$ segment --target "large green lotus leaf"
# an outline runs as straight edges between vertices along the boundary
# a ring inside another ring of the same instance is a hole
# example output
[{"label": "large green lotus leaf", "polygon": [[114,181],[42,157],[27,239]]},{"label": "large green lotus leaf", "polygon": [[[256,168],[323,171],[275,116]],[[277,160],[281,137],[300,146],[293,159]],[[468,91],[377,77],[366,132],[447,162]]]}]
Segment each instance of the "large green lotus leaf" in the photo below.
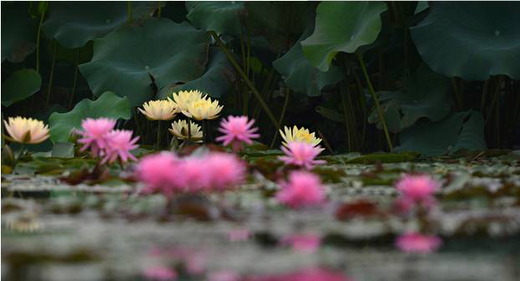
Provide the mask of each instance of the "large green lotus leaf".
[{"label": "large green lotus leaf", "polygon": [[[61,45],[67,48],[76,48],[84,46],[88,41],[103,37],[120,26],[127,23],[128,17],[128,13],[127,2],[123,1],[113,2],[69,1],[61,2],[50,2],[48,16],[43,24],[42,28],[46,35],[59,41]],[[156,2],[132,2],[132,16],[135,21],[151,15],[157,7]]]},{"label": "large green lotus leaf", "polygon": [[438,122],[425,123],[420,125],[413,126],[403,131],[400,136],[401,142],[401,146],[395,148],[396,151],[413,151],[427,157],[453,153],[463,149],[471,151],[486,149],[486,144],[484,138],[484,120],[481,113],[474,111],[468,111],[453,114],[446,118]]},{"label": "large green lotus leaf", "polygon": [[187,17],[194,26],[207,31],[214,31],[220,34],[224,34],[237,35],[241,34],[241,27],[240,16],[246,13],[246,10],[243,2],[239,1],[206,1],[202,2],[196,1],[186,1],[186,7],[188,12]]},{"label": "large green lotus leaf", "polygon": [[39,91],[41,87],[41,77],[35,70],[31,69],[23,69],[15,72],[5,81],[2,84],[1,88],[2,92],[1,101],[3,106],[9,106],[12,104],[25,99],[29,97]]},{"label": "large green lotus leaf", "polygon": [[[379,96],[384,112],[385,118],[389,124],[389,129],[393,132],[398,132],[405,128],[412,126],[420,118],[427,118],[435,122],[441,120],[449,114],[452,103],[448,90],[450,85],[449,79],[435,73],[423,65],[418,70],[414,77],[408,76],[403,79],[403,87],[402,91],[382,92]],[[369,117],[369,122],[378,124],[378,128],[382,128],[375,108]]]},{"label": "large green lotus leaf", "polygon": [[303,48],[303,52],[312,64],[323,71],[327,71],[332,60],[338,52],[354,53],[359,47],[373,43],[376,39],[381,29],[381,21],[380,14],[388,9],[384,2],[321,2],[317,8],[316,23],[314,33],[308,38],[301,42]]},{"label": "large green lotus leaf", "polygon": [[80,102],[70,111],[66,113],[52,113],[49,119],[50,131],[50,137],[53,142],[67,142],[72,129],[80,129],[82,120],[88,118],[97,118],[104,117],[116,119],[123,119],[128,120],[131,116],[131,108],[129,100],[125,97],[122,98],[117,96],[112,92],[106,92],[94,101],[87,99],[85,99]]},{"label": "large green lotus leaf", "polygon": [[412,37],[421,56],[431,69],[446,76],[451,77],[457,76],[469,80],[486,80],[492,75],[507,75],[514,79],[520,79],[520,21],[517,17],[520,13],[520,4],[515,2],[439,2],[430,4],[430,11],[427,17],[415,27],[411,28]]},{"label": "large green lotus leaf", "polygon": [[199,78],[205,71],[209,41],[208,33],[196,29],[187,23],[178,24],[168,19],[161,18],[145,20],[142,26],[126,26],[122,27],[103,38],[96,39],[94,45],[94,55],[91,62],[80,65],[80,71],[87,80],[95,96],[107,91],[112,91],[121,96],[127,96],[133,106],[138,106],[156,96],[155,85],[159,91],[168,91],[171,86]]},{"label": "large green lotus leaf", "polygon": [[[286,84],[297,93],[303,93],[309,96],[319,96],[323,87],[333,85],[342,80],[343,75],[339,69],[333,66],[327,71],[321,71],[315,67],[307,60],[303,54],[302,47],[299,40],[284,56],[273,62],[273,66],[283,77]],[[302,38],[308,37],[311,32],[304,34]]]},{"label": "large green lotus leaf", "polygon": [[188,82],[184,84],[173,87],[168,91],[163,91],[164,97],[174,92],[182,90],[189,90],[196,89],[208,94],[214,98],[220,98],[226,95],[230,91],[232,84],[236,79],[236,75],[225,54],[219,49],[215,47],[212,47],[209,54],[210,58],[206,71],[202,76],[194,80]]},{"label": "large green lotus leaf", "polygon": [[2,2],[1,21],[1,58],[2,62],[6,59],[15,63],[24,61],[27,55],[31,54],[35,50],[35,46],[37,25],[37,21],[31,18],[28,12],[29,6],[28,2]]},{"label": "large green lotus leaf", "polygon": [[[244,4],[247,10],[247,14],[245,21],[249,34],[253,36],[260,36],[266,39],[271,50],[277,53],[281,49],[287,50],[305,31],[314,18],[317,2],[307,1],[292,2],[276,1],[246,1]],[[255,42],[254,38],[251,37],[252,45],[256,47],[259,42]]]}]

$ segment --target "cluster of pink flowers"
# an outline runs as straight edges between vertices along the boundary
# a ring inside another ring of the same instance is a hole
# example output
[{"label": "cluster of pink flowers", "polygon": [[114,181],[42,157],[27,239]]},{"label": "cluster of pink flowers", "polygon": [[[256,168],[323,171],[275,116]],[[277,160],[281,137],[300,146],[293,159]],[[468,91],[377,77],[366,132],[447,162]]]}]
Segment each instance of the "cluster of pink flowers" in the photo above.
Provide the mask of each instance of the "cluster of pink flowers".
[{"label": "cluster of pink flowers", "polygon": [[350,281],[351,279],[341,273],[322,268],[305,268],[294,272],[281,274],[262,276],[258,276],[244,279],[250,281],[318,281]]},{"label": "cluster of pink flowers", "polygon": [[229,116],[227,120],[225,118],[221,123],[219,131],[224,134],[216,139],[218,141],[222,141],[224,146],[231,145],[233,151],[237,152],[243,148],[243,143],[251,144],[253,143],[252,139],[257,138],[261,135],[255,133],[259,128],[253,127],[255,120],[250,120],[245,116]]},{"label": "cluster of pink flowers", "polygon": [[426,235],[418,233],[413,232],[409,232],[402,235],[397,238],[396,242],[396,246],[401,250],[405,252],[416,253],[423,253],[421,254],[429,253],[434,251],[441,245],[441,241],[439,237],[432,235]]},{"label": "cluster of pink flowers", "polygon": [[116,122],[115,120],[107,118],[100,118],[96,119],[88,118],[82,121],[82,131],[75,131],[82,137],[77,141],[83,144],[81,151],[84,151],[90,148],[92,157],[102,157],[102,163],[108,162],[112,163],[119,159],[121,162],[126,162],[130,159],[136,161],[137,159],[129,152],[139,147],[136,143],[139,139],[138,137],[132,138],[132,131],[124,130],[114,130]]},{"label": "cluster of pink flowers", "polygon": [[299,208],[307,206],[319,205],[325,200],[325,189],[322,184],[319,176],[305,171],[294,171],[289,174],[289,182],[282,181],[280,182],[281,190],[277,193],[276,198],[285,205],[295,208]]},{"label": "cluster of pink flowers", "polygon": [[289,235],[282,238],[282,244],[292,247],[293,250],[305,253],[312,253],[316,251],[320,248],[321,244],[321,239],[318,235],[311,233],[307,233],[309,234],[303,233],[305,234],[297,234]]},{"label": "cluster of pink flowers", "polygon": [[181,158],[170,152],[161,152],[161,153],[150,155],[143,158],[139,163],[137,167],[137,178],[146,185],[143,191],[145,193],[161,193],[168,197],[170,197],[177,193],[195,192],[204,191],[223,191],[236,186],[245,180],[246,171],[246,167],[244,163],[232,154],[216,152],[212,152],[200,157],[193,157],[195,156]]}]

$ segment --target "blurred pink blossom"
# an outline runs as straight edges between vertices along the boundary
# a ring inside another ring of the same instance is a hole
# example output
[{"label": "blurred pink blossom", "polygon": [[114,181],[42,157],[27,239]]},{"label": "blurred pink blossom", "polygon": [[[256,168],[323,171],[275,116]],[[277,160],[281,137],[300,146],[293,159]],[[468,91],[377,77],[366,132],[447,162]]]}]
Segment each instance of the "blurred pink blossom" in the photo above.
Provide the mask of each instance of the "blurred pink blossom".
[{"label": "blurred pink blossom", "polygon": [[294,250],[307,253],[312,253],[318,250],[321,245],[321,239],[318,235],[314,234],[298,234],[294,235],[285,236],[282,240],[282,244],[291,246]]},{"label": "blurred pink blossom", "polygon": [[147,279],[164,281],[175,280],[176,280],[178,275],[174,269],[172,269],[164,267],[149,267],[151,268],[146,268],[144,272],[144,275]]},{"label": "blurred pink blossom", "polygon": [[82,131],[75,131],[83,137],[78,140],[78,142],[83,144],[81,151],[85,151],[86,149],[90,148],[92,157],[104,156],[103,149],[105,149],[107,144],[107,134],[114,129],[116,122],[115,120],[107,118],[101,118],[95,119],[91,118],[87,118],[82,121]]},{"label": "blurred pink blossom", "polygon": [[122,162],[126,162],[130,159],[136,161],[137,159],[129,152],[139,147],[136,143],[138,141],[139,137],[132,138],[133,132],[128,130],[113,130],[107,134],[106,139],[106,154],[102,162],[103,163],[109,162],[112,163],[119,158]]},{"label": "blurred pink blossom", "polygon": [[254,133],[259,129],[255,127],[252,127],[255,121],[253,120],[248,120],[248,116],[229,116],[228,119],[223,120],[219,129],[224,135],[217,138],[216,141],[222,141],[224,146],[231,144],[233,151],[237,151],[241,150],[244,142],[248,144],[252,144],[252,138],[258,138],[259,134]]},{"label": "blurred pink blossom", "polygon": [[173,172],[179,161],[175,154],[168,152],[163,152],[147,156],[142,158],[138,165],[136,170],[137,178],[145,184],[145,188],[143,189],[143,193],[161,193],[170,198],[179,188],[179,180],[177,175]]},{"label": "blurred pink blossom", "polygon": [[251,234],[251,232],[247,229],[234,229],[230,231],[229,231],[227,235],[228,236],[228,240],[232,242],[237,242],[246,241],[250,238]]},{"label": "blurred pink blossom", "polygon": [[396,184],[397,189],[404,197],[408,198],[417,203],[430,199],[433,195],[439,188],[440,184],[435,180],[429,176],[425,175],[404,175]]},{"label": "blurred pink blossom", "polygon": [[325,191],[320,179],[318,176],[309,172],[299,171],[293,171],[289,176],[289,182],[280,182],[281,190],[277,193],[276,198],[282,203],[294,208],[298,208],[311,205],[317,205],[322,203],[325,198]]},{"label": "blurred pink blossom", "polygon": [[220,270],[222,271],[211,272],[208,276],[208,281],[239,281],[240,279],[240,275],[237,273],[233,271],[227,270]]},{"label": "blurred pink blossom", "polygon": [[227,153],[214,152],[209,154],[206,159],[203,160],[203,168],[210,190],[215,191],[222,191],[234,187],[243,182],[246,176],[246,168],[244,163],[238,158],[235,155]]},{"label": "blurred pink blossom", "polygon": [[314,160],[323,150],[323,148],[308,143],[302,142],[289,142],[286,149],[286,147],[282,146],[281,149],[286,155],[278,158],[287,165],[293,164],[294,165],[303,167],[310,170],[317,164],[323,164],[327,162],[320,160]]},{"label": "blurred pink blossom", "polygon": [[305,268],[307,269],[302,269],[295,272],[284,274],[280,274],[264,276],[258,276],[244,279],[247,281],[350,281],[352,280],[343,274],[338,272],[334,272],[326,269],[318,268]]},{"label": "blurred pink blossom", "polygon": [[401,251],[413,253],[429,253],[435,251],[441,245],[441,241],[439,237],[430,235],[425,235],[418,233],[409,232],[401,235],[396,240],[395,244]]}]

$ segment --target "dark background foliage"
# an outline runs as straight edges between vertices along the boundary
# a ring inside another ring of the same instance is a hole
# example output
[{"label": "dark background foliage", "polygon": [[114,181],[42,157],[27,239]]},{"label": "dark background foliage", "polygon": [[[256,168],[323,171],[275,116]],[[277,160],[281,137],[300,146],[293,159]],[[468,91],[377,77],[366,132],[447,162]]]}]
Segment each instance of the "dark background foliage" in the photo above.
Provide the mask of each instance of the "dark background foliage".
[{"label": "dark background foliage", "polygon": [[[154,143],[156,125],[137,114],[136,107],[151,99],[163,98],[180,89],[200,89],[225,105],[223,114],[246,115],[256,119],[262,135],[261,142],[272,147],[279,144],[276,127],[287,125],[305,126],[318,133],[334,153],[354,151],[416,151],[426,156],[431,156],[491,148],[511,148],[520,143],[520,22],[516,19],[520,11],[520,3],[489,2],[169,2],[2,2],[2,118],[19,115],[35,117],[50,123],[52,139],[34,149],[50,150],[55,143],[67,141],[70,130],[83,118],[91,116],[108,116],[120,119],[118,126],[135,130],[145,145]],[[219,122],[213,121],[210,125],[214,131]]]}]

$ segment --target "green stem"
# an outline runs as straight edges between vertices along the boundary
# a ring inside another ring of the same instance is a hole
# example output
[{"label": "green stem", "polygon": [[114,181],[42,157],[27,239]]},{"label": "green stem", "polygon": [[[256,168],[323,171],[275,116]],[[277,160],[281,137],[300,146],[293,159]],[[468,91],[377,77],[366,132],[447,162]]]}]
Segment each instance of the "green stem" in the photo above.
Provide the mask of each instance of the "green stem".
[{"label": "green stem", "polygon": [[157,17],[160,18],[161,18],[162,7],[161,3],[162,5],[161,1],[158,1],[158,8]]},{"label": "green stem", "polygon": [[160,142],[161,138],[160,140],[161,126],[161,122],[159,119],[158,123],[157,132],[156,149],[156,150],[160,150]]},{"label": "green stem", "polygon": [[[286,111],[289,102],[290,96],[290,90],[287,86],[286,94],[282,110],[280,117],[279,124],[282,124]],[[270,148],[274,148],[273,147],[277,139],[279,132],[279,130],[276,130],[275,134],[272,141],[270,145]]]},{"label": "green stem", "polygon": [[500,91],[500,86],[502,83],[502,76],[499,76],[496,86],[494,95],[493,100],[491,104],[490,109],[487,114],[485,118],[485,124],[487,124],[489,120],[494,107],[495,107],[495,103],[497,103],[498,98]]},{"label": "green stem", "polygon": [[40,45],[41,29],[45,15],[45,9],[41,14],[37,32],[36,49],[36,70],[39,74],[40,64]]},{"label": "green stem", "polygon": [[458,87],[455,79],[457,78],[453,77],[452,76],[451,80],[454,90],[459,109],[462,109],[462,98]]},{"label": "green stem", "polygon": [[47,106],[50,106],[50,98],[52,87],[54,73],[56,58],[57,46],[57,42],[55,41],[53,41],[53,57],[50,74],[46,99]]},{"label": "green stem", "polygon": [[345,95],[345,91],[342,86],[340,89],[340,92],[342,101],[342,105],[344,113],[343,115],[344,117],[346,127],[347,137],[348,152],[352,151],[351,142],[351,134],[350,130],[349,121],[347,110],[346,99]]},{"label": "green stem", "polygon": [[68,107],[70,111],[71,108],[72,110],[72,106],[74,98],[76,88],[77,84],[78,72],[78,67],[80,54],[80,50],[78,47],[78,52],[76,62],[74,74],[72,90],[71,89],[71,94]]},{"label": "green stem", "polygon": [[132,3],[131,1],[127,1],[127,11],[128,15],[127,24],[131,24],[133,21],[133,10]]},{"label": "green stem", "polygon": [[359,61],[361,65],[361,67],[369,88],[369,91],[373,98],[378,112],[379,117],[383,126],[384,131],[387,142],[390,152],[392,152],[393,148],[390,136],[388,130],[385,118],[378,99],[376,95],[368,74],[364,61],[361,54],[358,53],[357,56]]},{"label": "green stem", "polygon": [[262,98],[259,92],[245,74],[241,68],[233,57],[229,52],[223,43],[214,31],[210,31],[210,33],[224,53],[225,53],[228,59],[234,67],[239,74],[244,80],[264,110],[275,127],[279,130],[280,127],[276,119],[271,111],[268,106]]}]

